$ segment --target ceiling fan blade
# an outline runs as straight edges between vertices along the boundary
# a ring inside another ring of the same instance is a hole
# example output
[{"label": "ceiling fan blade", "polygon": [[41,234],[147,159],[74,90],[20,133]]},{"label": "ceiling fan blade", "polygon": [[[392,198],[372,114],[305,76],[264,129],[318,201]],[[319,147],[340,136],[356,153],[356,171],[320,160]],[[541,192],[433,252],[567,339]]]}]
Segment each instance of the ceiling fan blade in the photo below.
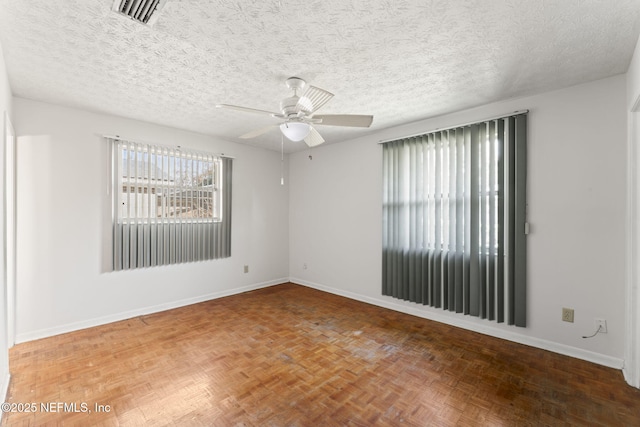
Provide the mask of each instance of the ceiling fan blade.
[{"label": "ceiling fan blade", "polygon": [[304,142],[310,147],[314,147],[321,144],[325,142],[325,141],[315,128],[311,127],[310,128],[310,132],[308,136],[304,139]]},{"label": "ceiling fan blade", "polygon": [[264,114],[276,117],[278,117],[282,115],[279,113],[263,110],[251,108],[239,106],[226,104],[217,104],[216,107],[218,108],[222,108],[235,110],[245,112]]},{"label": "ceiling fan blade", "polygon": [[271,125],[269,126],[254,130],[240,136],[238,137],[241,139],[249,139],[254,138],[268,132],[269,131],[274,128],[278,127],[278,125]]},{"label": "ceiling fan blade", "polygon": [[326,90],[313,86],[308,86],[307,88],[299,99],[296,107],[297,111],[304,111],[308,113],[312,113],[316,111],[328,102],[334,95]]},{"label": "ceiling fan blade", "polygon": [[360,127],[369,127],[372,123],[373,119],[373,115],[314,115],[312,119],[321,119],[322,123],[317,123],[323,125],[337,126]]}]

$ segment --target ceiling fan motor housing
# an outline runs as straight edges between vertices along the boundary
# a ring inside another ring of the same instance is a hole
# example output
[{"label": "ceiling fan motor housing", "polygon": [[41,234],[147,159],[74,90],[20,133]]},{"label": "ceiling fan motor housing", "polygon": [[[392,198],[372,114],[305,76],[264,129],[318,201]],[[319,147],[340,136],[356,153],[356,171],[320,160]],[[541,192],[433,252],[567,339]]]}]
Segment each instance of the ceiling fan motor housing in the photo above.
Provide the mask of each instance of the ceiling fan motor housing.
[{"label": "ceiling fan motor housing", "polygon": [[283,115],[287,117],[297,116],[298,110],[297,106],[299,98],[298,96],[294,96],[283,99],[280,103],[280,109]]},{"label": "ceiling fan motor housing", "polygon": [[307,85],[305,80],[297,77],[291,77],[286,80],[286,86],[295,93],[293,96],[286,98],[280,102],[280,109],[283,115],[288,118],[299,117],[301,112],[307,114],[311,113],[313,106],[310,101],[305,102],[306,98],[300,96]]}]

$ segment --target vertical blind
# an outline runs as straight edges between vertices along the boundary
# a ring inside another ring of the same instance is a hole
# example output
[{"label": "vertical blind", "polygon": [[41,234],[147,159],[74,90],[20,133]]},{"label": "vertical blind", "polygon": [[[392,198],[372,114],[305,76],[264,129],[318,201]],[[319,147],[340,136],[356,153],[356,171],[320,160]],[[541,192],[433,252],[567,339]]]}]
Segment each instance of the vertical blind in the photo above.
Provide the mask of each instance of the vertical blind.
[{"label": "vertical blind", "polygon": [[108,138],[112,150],[113,240],[113,270],[120,270],[229,257],[231,250],[231,195],[232,159],[183,149],[178,147],[167,147]]},{"label": "vertical blind", "polygon": [[511,116],[384,143],[383,148],[383,248],[382,294],[447,310],[496,321],[526,327],[526,114]]}]

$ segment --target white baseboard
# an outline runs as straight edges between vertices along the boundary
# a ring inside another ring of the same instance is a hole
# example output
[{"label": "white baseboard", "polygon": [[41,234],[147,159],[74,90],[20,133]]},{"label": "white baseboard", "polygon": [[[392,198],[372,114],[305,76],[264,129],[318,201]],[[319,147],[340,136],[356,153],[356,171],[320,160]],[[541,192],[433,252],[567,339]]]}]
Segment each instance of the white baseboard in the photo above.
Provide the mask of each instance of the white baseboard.
[{"label": "white baseboard", "polygon": [[[7,372],[7,373],[2,380],[4,381],[0,384],[0,402],[4,403],[6,400],[8,392],[10,381],[10,373]],[[0,423],[2,420],[3,411],[0,411]]]},{"label": "white baseboard", "polygon": [[624,364],[623,359],[613,357],[566,345],[520,334],[516,332],[505,331],[501,329],[468,321],[463,318],[459,319],[452,319],[447,316],[441,315],[436,312],[426,312],[417,308],[413,309],[404,305],[380,299],[370,297],[322,285],[291,276],[288,280],[294,283],[381,307],[427,319],[436,321],[502,339],[550,351],[616,369],[622,369]]},{"label": "white baseboard", "polygon": [[232,289],[212,293],[200,296],[142,308],[110,315],[62,325],[51,328],[43,329],[24,333],[16,335],[16,344],[35,340],[61,334],[106,324],[136,317],[168,310],[202,302],[272,286],[288,282],[290,280],[285,277]]},{"label": "white baseboard", "polygon": [[625,365],[622,370],[625,380],[628,384],[636,388],[640,388],[640,376],[637,372],[633,372],[633,369],[625,364]]},{"label": "white baseboard", "polygon": [[[326,292],[396,311],[447,324],[491,336],[573,357],[616,369],[622,369],[624,364],[623,359],[617,358],[554,342],[524,335],[468,321],[463,318],[455,319],[433,312],[427,312],[390,301],[370,297],[315,283],[295,277],[289,277],[264,282],[167,303],[77,322],[16,335],[16,344],[92,327],[185,306],[289,282],[305,286]],[[8,387],[8,380],[4,388]]]}]

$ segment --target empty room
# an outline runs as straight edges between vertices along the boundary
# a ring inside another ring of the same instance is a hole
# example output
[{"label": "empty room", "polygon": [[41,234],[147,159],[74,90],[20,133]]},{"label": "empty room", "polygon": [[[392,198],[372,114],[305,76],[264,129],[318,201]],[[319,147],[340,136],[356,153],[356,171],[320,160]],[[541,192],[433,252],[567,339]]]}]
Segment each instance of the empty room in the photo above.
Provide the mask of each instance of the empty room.
[{"label": "empty room", "polygon": [[1,424],[8,426],[385,426],[640,425],[640,4],[637,0],[353,1],[100,0],[34,1],[0,0],[0,112],[2,116],[0,196],[0,362]]}]

